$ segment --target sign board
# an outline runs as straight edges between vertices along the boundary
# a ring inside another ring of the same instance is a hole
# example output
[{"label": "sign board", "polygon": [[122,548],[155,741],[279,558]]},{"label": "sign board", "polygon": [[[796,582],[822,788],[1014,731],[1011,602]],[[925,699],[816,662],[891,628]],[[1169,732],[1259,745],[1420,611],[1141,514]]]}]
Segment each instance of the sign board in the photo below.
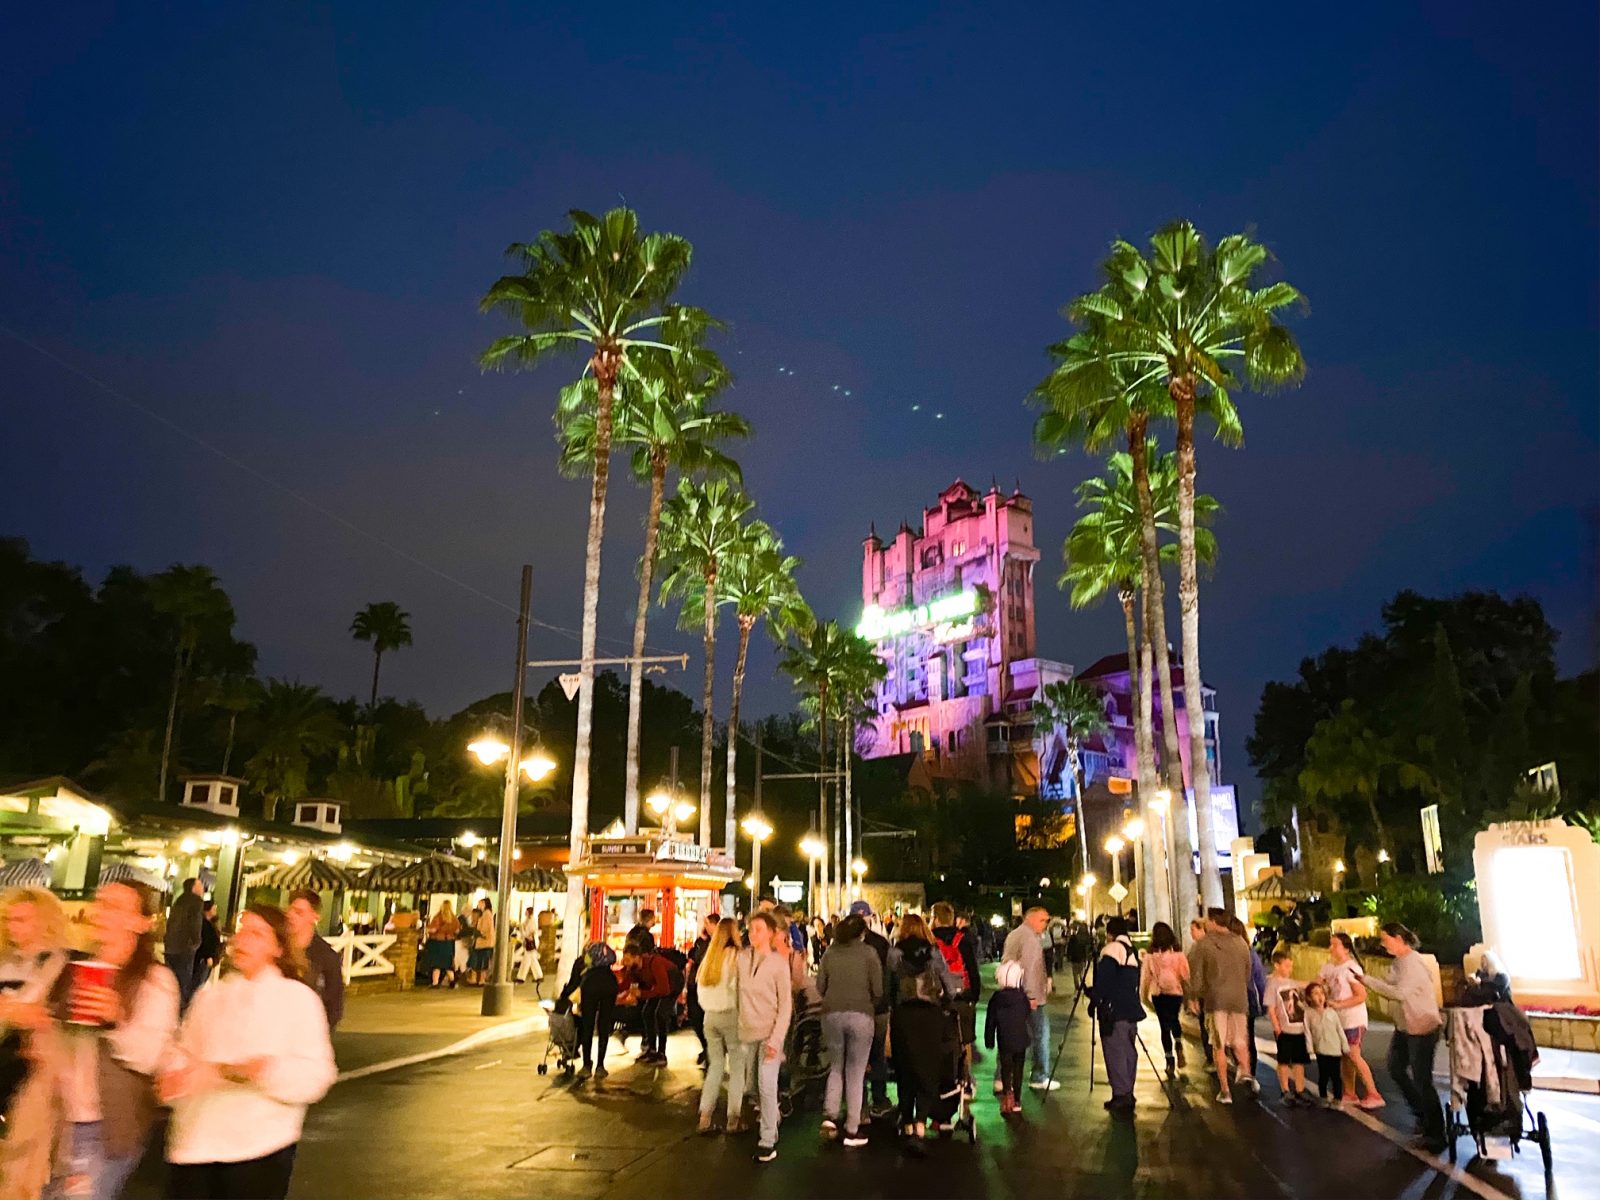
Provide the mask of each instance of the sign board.
[{"label": "sign board", "polygon": [[[1231,845],[1240,835],[1234,786],[1213,784],[1210,790],[1212,805],[1215,840],[1220,868],[1231,869]],[[1198,871],[1198,830],[1192,789],[1186,789],[1186,807],[1191,841],[1190,846],[1195,847],[1194,860]]]},{"label": "sign board", "polygon": [[655,858],[657,862],[677,862],[702,865],[708,863],[708,852],[706,848],[692,842],[680,840],[665,840],[656,847]]},{"label": "sign board", "polygon": [[1119,882],[1116,882],[1107,890],[1113,901],[1119,904],[1127,897],[1129,893],[1127,888]]},{"label": "sign board", "polygon": [[619,839],[591,839],[589,844],[591,856],[594,860],[627,858],[648,858],[651,853],[651,847],[648,839],[642,837]]},{"label": "sign board", "polygon": [[804,884],[800,881],[781,880],[774,876],[773,885],[773,893],[777,901],[785,904],[794,905],[802,903],[804,899]]},{"label": "sign board", "polygon": [[580,673],[562,673],[557,677],[567,699],[571,700],[577,692],[581,678]]},{"label": "sign board", "polygon": [[1432,874],[1441,874],[1444,870],[1439,805],[1433,804],[1422,808],[1420,814],[1427,873]]},{"label": "sign board", "polygon": [[1107,777],[1107,783],[1109,792],[1114,795],[1128,795],[1132,793],[1132,779],[1125,777],[1113,775]]}]

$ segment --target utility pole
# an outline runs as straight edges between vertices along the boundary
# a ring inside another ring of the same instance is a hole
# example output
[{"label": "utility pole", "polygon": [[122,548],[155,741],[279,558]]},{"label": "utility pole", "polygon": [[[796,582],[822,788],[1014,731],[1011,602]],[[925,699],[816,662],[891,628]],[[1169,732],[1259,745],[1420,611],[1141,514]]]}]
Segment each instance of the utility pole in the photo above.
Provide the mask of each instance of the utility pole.
[{"label": "utility pole", "polygon": [[527,638],[531,606],[532,566],[526,564],[522,567],[517,637],[516,665],[512,695],[512,728],[502,805],[496,923],[496,945],[493,980],[483,991],[481,1013],[485,1016],[497,1016],[510,1012],[514,987],[510,979],[511,945],[511,907],[517,815],[522,765],[523,715]]}]

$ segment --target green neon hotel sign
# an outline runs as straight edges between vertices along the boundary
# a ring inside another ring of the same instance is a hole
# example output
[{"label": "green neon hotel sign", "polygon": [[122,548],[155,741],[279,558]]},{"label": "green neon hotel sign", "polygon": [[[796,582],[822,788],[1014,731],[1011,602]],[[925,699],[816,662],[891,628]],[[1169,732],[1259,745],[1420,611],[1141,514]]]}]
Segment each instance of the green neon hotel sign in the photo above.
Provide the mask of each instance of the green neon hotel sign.
[{"label": "green neon hotel sign", "polygon": [[968,589],[924,604],[887,612],[877,605],[867,605],[855,629],[857,635],[869,641],[877,641],[968,617],[977,612],[979,599],[977,591]]}]

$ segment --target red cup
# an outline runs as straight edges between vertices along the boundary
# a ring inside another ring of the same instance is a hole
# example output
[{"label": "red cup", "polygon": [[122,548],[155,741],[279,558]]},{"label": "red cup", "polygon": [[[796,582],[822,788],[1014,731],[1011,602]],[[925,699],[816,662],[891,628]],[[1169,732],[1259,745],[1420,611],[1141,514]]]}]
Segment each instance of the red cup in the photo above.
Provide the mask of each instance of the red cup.
[{"label": "red cup", "polygon": [[71,986],[69,1003],[68,1024],[98,1027],[103,1023],[97,1018],[88,1016],[80,1007],[80,998],[85,988],[111,988],[114,984],[118,969],[112,964],[96,960],[74,960],[69,965],[71,976]]}]

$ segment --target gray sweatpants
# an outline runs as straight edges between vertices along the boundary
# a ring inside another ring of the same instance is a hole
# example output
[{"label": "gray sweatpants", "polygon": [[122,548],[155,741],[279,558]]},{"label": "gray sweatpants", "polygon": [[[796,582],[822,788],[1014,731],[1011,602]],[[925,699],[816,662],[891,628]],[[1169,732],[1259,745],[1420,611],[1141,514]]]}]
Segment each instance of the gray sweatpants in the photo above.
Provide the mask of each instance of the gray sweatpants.
[{"label": "gray sweatpants", "polygon": [[769,1059],[765,1054],[765,1041],[744,1042],[740,1050],[740,1062],[730,1071],[728,1109],[731,1117],[742,1110],[748,1066],[753,1063],[758,1091],[759,1123],[759,1144],[763,1147],[771,1147],[777,1144],[780,1118],[779,1103],[779,1074],[783,1059],[781,1053]]},{"label": "gray sweatpants", "polygon": [[1133,1021],[1115,1021],[1108,1026],[1102,1025],[1104,1059],[1113,1097],[1132,1096],[1137,1067],[1136,1026]]}]

